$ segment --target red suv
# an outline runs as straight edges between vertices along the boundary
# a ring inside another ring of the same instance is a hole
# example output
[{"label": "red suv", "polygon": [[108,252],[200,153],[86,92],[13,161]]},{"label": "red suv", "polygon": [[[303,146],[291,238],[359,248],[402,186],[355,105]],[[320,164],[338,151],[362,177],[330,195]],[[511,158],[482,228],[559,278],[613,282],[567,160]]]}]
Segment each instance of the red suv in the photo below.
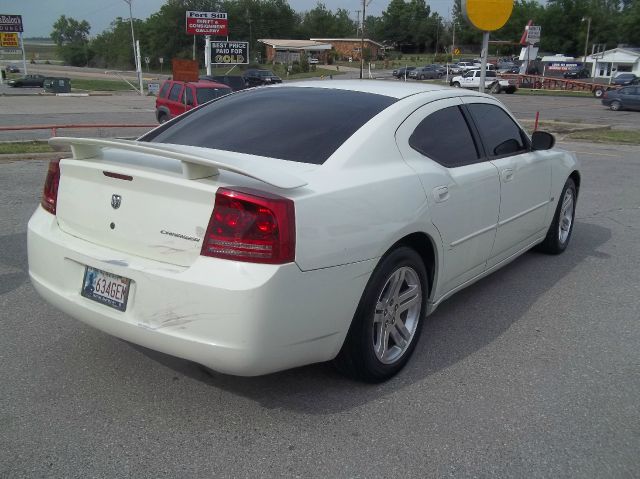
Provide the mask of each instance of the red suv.
[{"label": "red suv", "polygon": [[224,84],[208,81],[187,82],[167,80],[162,85],[156,101],[156,117],[159,122],[163,123],[193,108],[216,98],[223,96],[232,92],[231,88]]}]

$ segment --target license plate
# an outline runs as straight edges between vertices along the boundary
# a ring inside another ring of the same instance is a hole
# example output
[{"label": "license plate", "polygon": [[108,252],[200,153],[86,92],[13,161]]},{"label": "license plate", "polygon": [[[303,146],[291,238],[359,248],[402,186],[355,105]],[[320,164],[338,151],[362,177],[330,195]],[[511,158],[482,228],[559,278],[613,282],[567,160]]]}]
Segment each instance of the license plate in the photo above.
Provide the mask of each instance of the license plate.
[{"label": "license plate", "polygon": [[121,311],[125,311],[126,309],[129,291],[130,279],[118,276],[92,267],[86,266],[81,291],[81,296]]}]

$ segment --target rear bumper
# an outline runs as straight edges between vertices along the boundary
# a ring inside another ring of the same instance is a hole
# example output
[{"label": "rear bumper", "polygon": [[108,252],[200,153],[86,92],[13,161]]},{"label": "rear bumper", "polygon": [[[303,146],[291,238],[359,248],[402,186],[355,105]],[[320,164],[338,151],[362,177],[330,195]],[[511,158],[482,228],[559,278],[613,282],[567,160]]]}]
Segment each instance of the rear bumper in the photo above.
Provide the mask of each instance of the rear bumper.
[{"label": "rear bumper", "polygon": [[[61,231],[54,216],[38,207],[28,224],[29,273],[36,290],[50,303],[67,314],[107,333],[154,350],[197,362],[218,371],[235,375],[252,376],[331,359],[337,354],[343,342],[361,295],[376,261],[370,261],[302,273],[295,263],[283,265],[263,265],[200,257],[188,268],[142,258],[113,250],[76,238]],[[85,265],[132,279],[126,312],[122,312],[82,297],[80,291]]]}]

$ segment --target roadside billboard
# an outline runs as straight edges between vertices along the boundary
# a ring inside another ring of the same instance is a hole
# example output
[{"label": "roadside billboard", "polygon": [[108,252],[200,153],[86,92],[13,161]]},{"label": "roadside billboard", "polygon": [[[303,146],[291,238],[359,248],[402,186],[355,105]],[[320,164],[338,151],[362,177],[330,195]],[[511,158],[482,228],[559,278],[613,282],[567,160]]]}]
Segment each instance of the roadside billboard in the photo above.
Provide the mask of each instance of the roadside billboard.
[{"label": "roadside billboard", "polygon": [[221,12],[212,12],[186,11],[186,33],[190,35],[228,36],[228,22],[227,13]]},{"label": "roadside billboard", "polygon": [[533,45],[540,42],[541,34],[541,26],[531,25],[527,27],[526,38],[526,42],[531,45]]},{"label": "roadside billboard", "polygon": [[20,46],[19,40],[18,33],[6,33],[0,32],[0,47],[7,48],[18,49]]},{"label": "roadside billboard", "polygon": [[0,32],[14,32],[19,33],[23,32],[22,17],[21,15],[0,14]]},{"label": "roadside billboard", "polygon": [[249,51],[248,42],[211,42],[211,54],[212,62],[216,64],[249,64]]}]

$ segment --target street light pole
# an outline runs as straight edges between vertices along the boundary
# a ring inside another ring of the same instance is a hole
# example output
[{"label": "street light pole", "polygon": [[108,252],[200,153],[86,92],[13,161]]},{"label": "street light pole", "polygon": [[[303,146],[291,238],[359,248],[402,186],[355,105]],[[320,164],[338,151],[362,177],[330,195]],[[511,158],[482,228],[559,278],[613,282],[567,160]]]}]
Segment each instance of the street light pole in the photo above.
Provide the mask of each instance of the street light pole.
[{"label": "street light pole", "polygon": [[135,41],[133,21],[132,14],[132,0],[123,0],[129,5],[130,15],[130,24],[131,28],[132,42],[134,57],[134,62],[137,74],[138,82],[140,90],[140,95],[143,96],[144,94],[143,84],[142,80],[141,63],[139,59],[140,55]]},{"label": "street light pole", "polygon": [[583,63],[586,63],[588,50],[588,45],[590,32],[591,18],[592,17],[583,17],[582,20],[584,22],[586,18],[587,22],[587,31],[585,45],[583,61]]}]

